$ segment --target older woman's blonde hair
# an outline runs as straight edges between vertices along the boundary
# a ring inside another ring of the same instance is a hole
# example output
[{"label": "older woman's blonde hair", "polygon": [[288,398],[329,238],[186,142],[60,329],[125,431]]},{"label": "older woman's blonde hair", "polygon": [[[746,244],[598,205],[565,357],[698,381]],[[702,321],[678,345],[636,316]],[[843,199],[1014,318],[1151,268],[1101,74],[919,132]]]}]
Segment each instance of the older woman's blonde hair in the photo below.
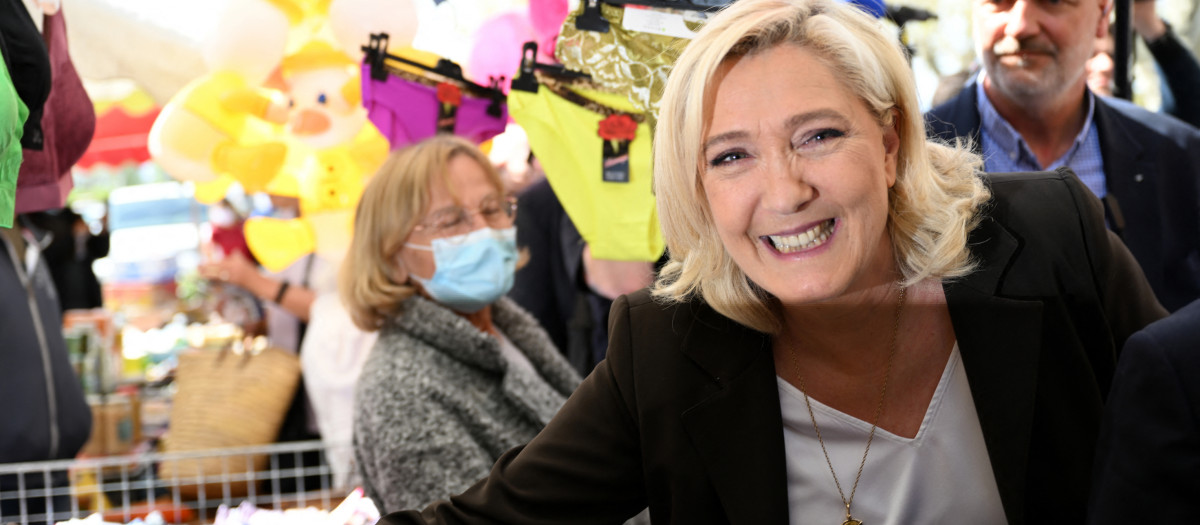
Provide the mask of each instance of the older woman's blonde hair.
[{"label": "older woman's blonde hair", "polygon": [[720,313],[744,325],[768,333],[777,333],[781,325],[777,300],[749,280],[724,249],[716,230],[701,181],[701,147],[713,109],[714,76],[723,62],[781,45],[795,45],[811,52],[841,79],[841,84],[828,86],[830,90],[846,89],[862,100],[881,125],[894,126],[900,139],[896,182],[889,192],[888,232],[905,285],[931,277],[952,278],[967,274],[975,267],[967,246],[968,233],[979,223],[979,210],[990,194],[977,174],[982,162],[962,144],[952,147],[927,141],[910,67],[895,35],[855,6],[833,0],[740,0],[710,19],[676,62],[665,88],[654,143],[654,183],[658,209],[670,257],[653,289],[656,297],[670,301],[685,301],[698,295]]},{"label": "older woman's blonde hair", "polygon": [[483,168],[489,180],[499,191],[504,188],[501,178],[487,157],[470,141],[451,135],[438,135],[392,153],[365,188],[356,210],[353,238],[339,274],[339,294],[354,323],[363,330],[374,331],[380,329],[387,318],[397,314],[401,303],[417,292],[408,282],[408,275],[399,265],[398,253],[413,230],[428,211],[430,190],[435,177],[442,177],[452,194],[457,193],[448,180],[447,167],[451,160],[461,155],[469,156]]}]

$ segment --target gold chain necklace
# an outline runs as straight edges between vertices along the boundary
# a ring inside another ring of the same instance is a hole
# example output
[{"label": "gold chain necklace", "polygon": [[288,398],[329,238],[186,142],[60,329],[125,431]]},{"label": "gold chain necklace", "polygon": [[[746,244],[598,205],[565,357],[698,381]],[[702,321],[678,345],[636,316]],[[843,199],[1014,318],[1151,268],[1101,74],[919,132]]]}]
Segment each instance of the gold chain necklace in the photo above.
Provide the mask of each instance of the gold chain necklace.
[{"label": "gold chain necklace", "polygon": [[897,337],[900,317],[905,301],[906,289],[901,286],[897,304],[888,359],[881,393],[867,442],[849,498],[846,497],[835,472],[829,455],[825,446],[808,397],[796,352],[790,352],[791,358],[812,424],[836,486],[846,510],[846,518],[842,525],[862,525],[861,521],[853,518],[851,512],[851,506],[878,424],[883,408],[888,383],[897,346]]}]

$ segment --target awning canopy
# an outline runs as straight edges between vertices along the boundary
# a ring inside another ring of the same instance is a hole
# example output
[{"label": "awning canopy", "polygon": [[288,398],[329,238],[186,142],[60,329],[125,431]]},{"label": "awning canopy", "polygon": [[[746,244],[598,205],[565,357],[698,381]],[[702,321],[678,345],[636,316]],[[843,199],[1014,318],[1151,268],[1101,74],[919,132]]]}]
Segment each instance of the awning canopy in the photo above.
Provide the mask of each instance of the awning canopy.
[{"label": "awning canopy", "polygon": [[128,162],[140,163],[151,159],[147,147],[147,138],[151,127],[160,110],[156,108],[139,115],[131,115],[119,104],[108,109],[105,113],[97,115],[96,130],[88,149],[76,164],[77,168],[88,169],[97,164],[117,165]]}]

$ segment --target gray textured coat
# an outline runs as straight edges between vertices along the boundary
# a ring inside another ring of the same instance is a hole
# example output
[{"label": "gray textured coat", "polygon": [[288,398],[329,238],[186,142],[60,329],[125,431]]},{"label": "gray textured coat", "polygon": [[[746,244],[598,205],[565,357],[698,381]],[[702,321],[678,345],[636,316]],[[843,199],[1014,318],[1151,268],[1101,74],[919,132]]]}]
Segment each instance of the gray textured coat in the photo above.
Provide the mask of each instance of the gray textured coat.
[{"label": "gray textured coat", "polygon": [[421,507],[465,490],[475,481],[486,476],[496,459],[510,448],[527,443],[550,420],[581,380],[553,345],[546,333],[529,314],[504,297],[492,305],[493,324],[527,357],[539,374],[509,368],[496,340],[445,307],[418,296],[405,300],[400,313],[383,327],[358,380],[355,402],[354,443],[357,466],[366,492],[384,512]]}]

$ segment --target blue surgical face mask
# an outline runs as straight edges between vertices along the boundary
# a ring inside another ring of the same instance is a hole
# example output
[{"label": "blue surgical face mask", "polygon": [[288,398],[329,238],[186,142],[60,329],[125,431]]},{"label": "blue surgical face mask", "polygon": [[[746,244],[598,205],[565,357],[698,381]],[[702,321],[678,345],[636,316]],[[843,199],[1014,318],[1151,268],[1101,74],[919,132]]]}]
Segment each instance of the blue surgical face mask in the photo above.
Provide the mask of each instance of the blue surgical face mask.
[{"label": "blue surgical face mask", "polygon": [[431,279],[423,279],[411,274],[413,279],[419,282],[432,299],[461,313],[473,313],[494,302],[507,293],[512,288],[518,255],[515,237],[515,226],[503,229],[482,228],[466,234],[433,240],[430,246],[405,243],[409,247],[433,252],[436,269]]}]

